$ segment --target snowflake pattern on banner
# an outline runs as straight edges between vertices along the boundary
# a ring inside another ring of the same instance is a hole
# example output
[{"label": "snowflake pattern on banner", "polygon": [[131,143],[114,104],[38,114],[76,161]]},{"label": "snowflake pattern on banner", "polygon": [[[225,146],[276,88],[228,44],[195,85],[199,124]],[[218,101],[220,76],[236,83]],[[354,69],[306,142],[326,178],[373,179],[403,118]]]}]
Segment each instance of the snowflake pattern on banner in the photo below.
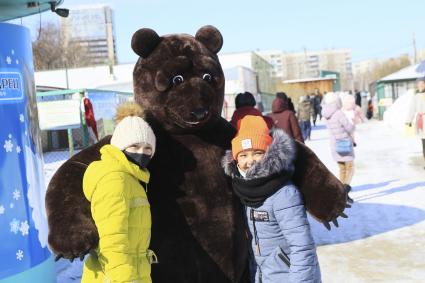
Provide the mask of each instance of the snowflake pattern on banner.
[{"label": "snowflake pattern on banner", "polygon": [[[6,152],[13,152],[13,147],[15,146],[12,140],[12,136],[10,133],[8,136],[9,139],[6,139],[3,146]],[[19,154],[23,151],[22,150],[21,146],[17,145],[16,145],[15,149],[17,154]],[[21,114],[19,119],[21,123],[24,123],[24,118],[23,114]],[[25,131],[25,135],[27,136],[27,131]]]},{"label": "snowflake pattern on banner", "polygon": [[29,231],[29,227],[30,228],[26,219],[24,222],[21,222],[19,230],[21,232],[22,236],[24,236],[28,235]]},{"label": "snowflake pattern on banner", "polygon": [[15,54],[15,52],[12,48],[11,52],[11,56],[6,56],[6,60],[5,60],[8,65],[11,65],[13,61],[16,65],[19,65],[20,62],[19,59],[15,59],[13,58]]},{"label": "snowflake pattern on banner", "polygon": [[5,207],[2,205],[0,205],[0,215],[4,214],[5,212]]},{"label": "snowflake pattern on banner", "polygon": [[12,152],[13,148],[13,144],[11,140],[5,140],[4,144],[3,148],[4,147],[6,152]]},{"label": "snowflake pattern on banner", "polygon": [[20,114],[19,117],[20,122],[23,123],[24,123],[24,115],[22,114]]},{"label": "snowflake pattern on banner", "polygon": [[13,192],[13,199],[18,200],[19,200],[19,199],[21,195],[19,190],[17,189],[16,188]]},{"label": "snowflake pattern on banner", "polygon": [[20,227],[20,223],[15,217],[10,223],[10,232],[11,232],[15,234],[17,234],[19,231]]},{"label": "snowflake pattern on banner", "polygon": [[14,203],[10,203],[9,207],[12,208],[14,208]]},{"label": "snowflake pattern on banner", "polygon": [[24,254],[22,250],[18,250],[16,253],[16,259],[20,261],[23,259],[24,255]]}]

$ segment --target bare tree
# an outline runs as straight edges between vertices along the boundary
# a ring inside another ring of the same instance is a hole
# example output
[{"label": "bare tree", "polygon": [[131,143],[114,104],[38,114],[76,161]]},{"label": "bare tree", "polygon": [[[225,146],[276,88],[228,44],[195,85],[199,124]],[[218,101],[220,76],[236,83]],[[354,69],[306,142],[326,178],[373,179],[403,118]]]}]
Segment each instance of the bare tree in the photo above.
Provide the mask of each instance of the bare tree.
[{"label": "bare tree", "polygon": [[402,55],[396,58],[391,58],[381,62],[377,62],[372,66],[368,69],[361,72],[354,73],[354,77],[356,88],[361,89],[368,89],[369,84],[384,77],[397,71],[407,66],[411,65],[410,59],[409,59],[408,55]]},{"label": "bare tree", "polygon": [[33,52],[35,68],[37,70],[48,70],[69,67],[81,67],[87,65],[88,60],[86,60],[87,48],[76,42],[66,42],[59,26],[56,24],[50,22],[42,26],[36,39],[33,43]]}]

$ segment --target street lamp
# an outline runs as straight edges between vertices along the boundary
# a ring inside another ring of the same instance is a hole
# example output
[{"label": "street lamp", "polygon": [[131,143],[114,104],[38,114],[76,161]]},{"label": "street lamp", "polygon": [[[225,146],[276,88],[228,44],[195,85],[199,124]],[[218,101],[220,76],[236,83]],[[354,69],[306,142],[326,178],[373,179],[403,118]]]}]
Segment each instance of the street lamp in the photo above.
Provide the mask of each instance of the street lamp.
[{"label": "street lamp", "polygon": [[57,8],[56,7],[56,2],[49,2],[49,3],[51,7],[51,11],[54,12],[58,15],[62,17],[68,17],[69,13],[69,9]]}]

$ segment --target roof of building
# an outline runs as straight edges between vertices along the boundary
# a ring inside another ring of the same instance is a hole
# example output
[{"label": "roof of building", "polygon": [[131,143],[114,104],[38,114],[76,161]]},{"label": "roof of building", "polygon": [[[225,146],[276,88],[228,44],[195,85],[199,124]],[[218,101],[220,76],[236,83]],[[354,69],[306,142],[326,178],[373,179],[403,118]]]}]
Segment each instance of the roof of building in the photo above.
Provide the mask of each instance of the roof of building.
[{"label": "roof of building", "polygon": [[50,2],[55,2],[56,7],[62,4],[64,0],[40,0],[36,1],[20,0],[0,0],[0,22],[11,20],[35,14],[46,11],[51,9],[51,5]]},{"label": "roof of building", "polygon": [[396,72],[384,77],[379,80],[379,82],[403,81],[416,79],[416,78],[425,76],[425,61],[420,62],[420,63],[406,67]]},{"label": "roof of building", "polygon": [[325,77],[311,78],[296,79],[292,80],[284,80],[283,83],[291,84],[292,83],[296,83],[311,82],[318,81],[335,80],[336,78],[336,76],[334,75],[330,75]]}]

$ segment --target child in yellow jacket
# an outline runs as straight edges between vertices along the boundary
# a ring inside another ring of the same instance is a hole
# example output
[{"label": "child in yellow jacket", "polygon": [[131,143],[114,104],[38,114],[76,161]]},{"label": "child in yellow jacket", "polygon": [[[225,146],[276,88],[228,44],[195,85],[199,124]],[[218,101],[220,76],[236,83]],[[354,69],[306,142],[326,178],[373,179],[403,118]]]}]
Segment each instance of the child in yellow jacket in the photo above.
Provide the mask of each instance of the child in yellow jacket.
[{"label": "child in yellow jacket", "polygon": [[151,230],[151,220],[150,207],[145,190],[141,184],[148,184],[150,175],[146,167],[155,152],[155,136],[150,126],[141,118],[137,116],[127,116],[118,123],[114,131],[110,144],[103,146],[100,151],[102,160],[91,163],[84,174],[83,183],[83,189],[85,196],[91,203],[91,212],[99,234],[99,244],[94,254],[90,254],[84,265],[82,283],[105,282],[151,282],[151,263],[156,261],[156,255],[149,249]]}]

